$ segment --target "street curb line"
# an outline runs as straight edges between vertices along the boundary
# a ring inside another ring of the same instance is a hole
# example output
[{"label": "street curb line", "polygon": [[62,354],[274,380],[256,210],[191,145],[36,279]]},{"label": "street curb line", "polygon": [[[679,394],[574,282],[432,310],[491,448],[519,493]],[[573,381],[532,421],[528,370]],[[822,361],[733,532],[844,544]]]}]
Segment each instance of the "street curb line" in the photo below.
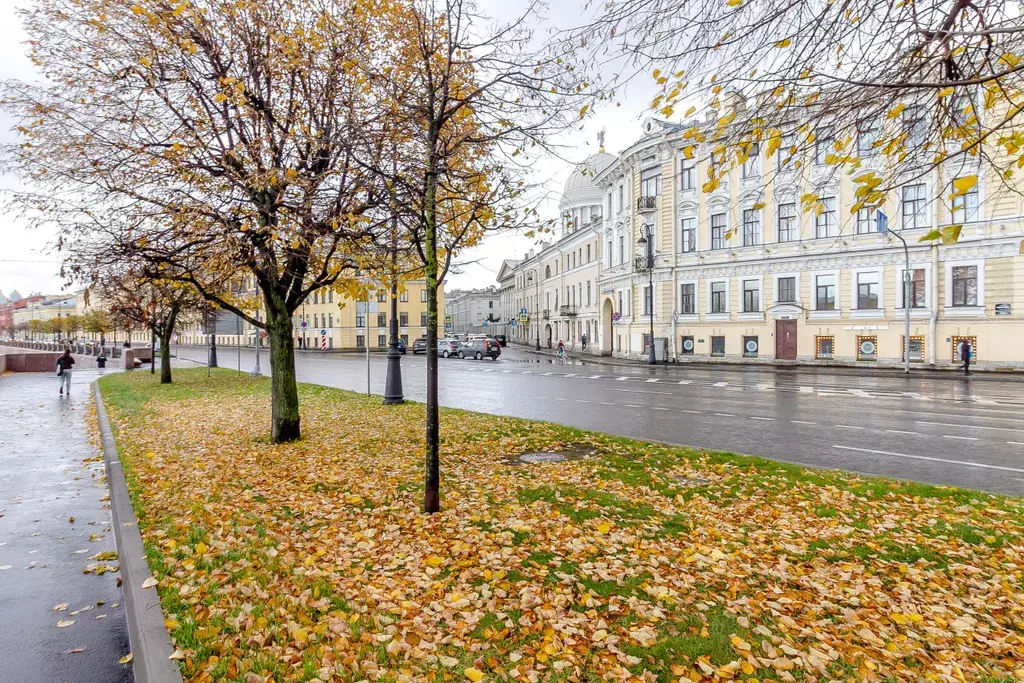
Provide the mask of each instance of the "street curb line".
[{"label": "street curb line", "polygon": [[156,588],[143,589],[142,585],[151,575],[115,441],[97,381],[93,381],[93,389],[109,487],[113,529],[118,555],[128,629],[129,643],[133,657],[133,671],[136,683],[183,683],[179,665],[169,658],[175,649],[166,627]]}]

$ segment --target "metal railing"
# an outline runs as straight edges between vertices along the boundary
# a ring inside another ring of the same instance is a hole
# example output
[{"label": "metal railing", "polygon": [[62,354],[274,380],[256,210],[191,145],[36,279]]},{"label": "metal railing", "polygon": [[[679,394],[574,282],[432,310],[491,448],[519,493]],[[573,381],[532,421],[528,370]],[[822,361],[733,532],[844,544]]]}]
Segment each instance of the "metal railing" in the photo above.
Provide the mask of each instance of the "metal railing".
[{"label": "metal railing", "polygon": [[565,316],[577,316],[577,307],[574,305],[560,305],[560,315]]},{"label": "metal railing", "polygon": [[636,206],[637,210],[652,210],[656,208],[656,196],[642,196],[636,199]]}]

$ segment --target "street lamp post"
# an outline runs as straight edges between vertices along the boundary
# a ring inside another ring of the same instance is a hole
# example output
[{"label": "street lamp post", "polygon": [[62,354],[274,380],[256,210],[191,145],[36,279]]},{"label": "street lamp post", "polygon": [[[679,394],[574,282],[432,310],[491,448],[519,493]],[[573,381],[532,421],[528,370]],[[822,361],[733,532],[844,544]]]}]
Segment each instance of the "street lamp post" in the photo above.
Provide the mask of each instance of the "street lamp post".
[{"label": "street lamp post", "polygon": [[393,278],[391,285],[391,311],[389,348],[387,355],[387,364],[385,393],[383,402],[385,405],[400,404],[404,403],[401,369],[401,353],[399,349],[398,300],[398,287],[397,278]]},{"label": "street lamp post", "polygon": [[896,237],[902,244],[905,256],[905,267],[903,281],[903,299],[905,315],[904,352],[904,374],[910,374],[910,319],[912,299],[911,285],[912,281],[912,274],[910,268],[909,249],[906,241],[900,233],[889,231],[887,215],[880,210],[876,210],[876,222],[878,231],[883,235],[887,234]]},{"label": "street lamp post", "polygon": [[534,281],[536,286],[535,303],[535,309],[537,313],[534,324],[536,331],[536,345],[535,350],[540,351],[541,347],[540,342],[539,289],[539,272],[537,269],[533,269],[527,273],[528,279],[528,284],[532,281]]},{"label": "street lamp post", "polygon": [[645,303],[648,309],[650,329],[649,333],[648,364],[655,365],[657,361],[654,342],[654,305],[653,282],[654,254],[654,243],[653,226],[645,223],[641,227],[642,233],[638,244],[644,252],[644,263],[649,275],[649,281],[648,296],[645,296]]}]

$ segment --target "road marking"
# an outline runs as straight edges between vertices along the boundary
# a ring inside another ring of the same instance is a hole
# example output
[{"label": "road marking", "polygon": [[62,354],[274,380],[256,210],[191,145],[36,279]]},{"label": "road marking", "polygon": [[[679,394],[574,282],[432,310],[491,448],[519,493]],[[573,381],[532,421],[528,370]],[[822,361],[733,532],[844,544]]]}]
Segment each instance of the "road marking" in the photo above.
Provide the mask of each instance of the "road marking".
[{"label": "road marking", "polygon": [[860,430],[864,429],[865,428],[860,426],[856,426],[844,425],[837,424],[833,427]]},{"label": "road marking", "polygon": [[701,414],[702,411],[685,409],[681,409],[680,412],[688,413],[693,414]]},{"label": "road marking", "polygon": [[980,429],[1004,431],[1019,432],[1024,432],[1024,429],[1020,429],[1001,427],[990,426],[970,425],[951,423],[928,422],[924,421],[915,421],[916,423],[934,426],[947,426],[974,429]]},{"label": "road marking", "polygon": [[540,374],[542,375],[540,376],[549,376],[555,373],[551,372],[545,372]]},{"label": "road marking", "polygon": [[711,386],[718,387],[726,387],[728,384],[728,382],[722,381],[718,382],[716,382]]},{"label": "road marking", "polygon": [[614,406],[615,404],[611,402],[600,402],[600,405],[609,406]]},{"label": "road marking", "polygon": [[503,374],[507,374],[513,371],[511,370],[503,370],[502,372]]},{"label": "road marking", "polygon": [[548,398],[545,396],[536,396],[535,398],[539,399],[543,399],[545,400]]},{"label": "road marking", "polygon": [[968,437],[952,435],[942,435],[942,438],[954,439],[975,441],[980,440],[976,437]]},{"label": "road marking", "polygon": [[1011,445],[1015,445],[1024,446],[1024,442],[1018,442],[1008,441],[1007,444]]},{"label": "road marking", "polygon": [[655,406],[650,407],[654,410],[656,410],[667,411],[671,409],[663,407]]},{"label": "road marking", "polygon": [[964,466],[1020,473],[1024,473],[1024,469],[1022,469],[972,462],[901,453],[838,445],[831,446],[836,449],[847,450],[912,459],[916,459],[934,462],[939,462]]},{"label": "road marking", "polygon": [[918,435],[918,432],[887,429],[885,431],[889,433],[901,434],[910,435]]},{"label": "road marking", "polygon": [[729,417],[733,417],[734,416],[733,414],[719,413],[714,413],[715,416]]},{"label": "road marking", "polygon": [[616,378],[616,381],[624,381],[629,379],[629,377],[627,376],[621,376]]},{"label": "road marking", "polygon": [[692,380],[683,380],[678,382],[679,385],[687,385],[691,384]]},{"label": "road marking", "polygon": [[762,417],[754,416],[750,416],[750,419],[766,421],[774,421],[774,418]]},{"label": "road marking", "polygon": [[854,395],[863,398],[873,398],[867,391],[860,389],[848,389],[849,392]]},{"label": "road marking", "polygon": [[560,397],[554,397],[553,401],[554,400],[562,401],[566,401],[570,400],[568,398]]},{"label": "road marking", "polygon": [[646,380],[647,383],[655,383],[659,381],[659,379],[657,378],[651,378]]},{"label": "road marking", "polygon": [[800,393],[812,393],[816,392],[814,387],[804,386],[800,386],[799,389]]},{"label": "road marking", "polygon": [[580,399],[576,399],[576,402],[583,403],[589,403],[592,401],[588,400]]},{"label": "road marking", "polygon": [[810,425],[814,425],[817,423],[813,422],[807,421],[794,420],[790,420],[791,423],[796,424]]},{"label": "road marking", "polygon": [[602,377],[602,375],[593,375],[587,378],[588,379],[598,379]]},{"label": "road marking", "polygon": [[931,401],[931,398],[918,393],[912,392],[901,392],[906,396],[917,400],[926,401]]},{"label": "road marking", "polygon": [[574,377],[578,376],[574,373],[572,373],[564,375],[564,377],[568,378],[570,377]]},{"label": "road marking", "polygon": [[632,408],[642,408],[642,406],[630,404],[624,404],[625,407]]}]

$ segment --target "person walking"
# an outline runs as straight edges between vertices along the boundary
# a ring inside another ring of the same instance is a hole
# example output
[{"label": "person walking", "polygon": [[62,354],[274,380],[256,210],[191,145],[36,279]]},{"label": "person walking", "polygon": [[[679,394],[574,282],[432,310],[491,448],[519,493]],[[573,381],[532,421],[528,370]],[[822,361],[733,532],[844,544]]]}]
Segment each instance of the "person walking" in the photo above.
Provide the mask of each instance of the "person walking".
[{"label": "person walking", "polygon": [[972,358],[972,349],[970,341],[965,339],[961,344],[961,359],[964,363],[963,367],[965,376],[970,376],[971,374],[969,368]]},{"label": "person walking", "polygon": [[582,350],[586,352],[587,342],[588,342],[586,333],[585,333],[581,336],[581,340]]},{"label": "person walking", "polygon": [[557,354],[559,358],[563,358],[565,354],[565,346],[563,340],[560,339],[557,346]]},{"label": "person walking", "polygon": [[70,389],[72,372],[72,368],[75,363],[75,359],[71,355],[71,351],[69,348],[64,350],[64,354],[57,359],[58,376],[60,379],[60,389],[59,394],[64,395],[66,386],[68,395],[70,394]]}]

